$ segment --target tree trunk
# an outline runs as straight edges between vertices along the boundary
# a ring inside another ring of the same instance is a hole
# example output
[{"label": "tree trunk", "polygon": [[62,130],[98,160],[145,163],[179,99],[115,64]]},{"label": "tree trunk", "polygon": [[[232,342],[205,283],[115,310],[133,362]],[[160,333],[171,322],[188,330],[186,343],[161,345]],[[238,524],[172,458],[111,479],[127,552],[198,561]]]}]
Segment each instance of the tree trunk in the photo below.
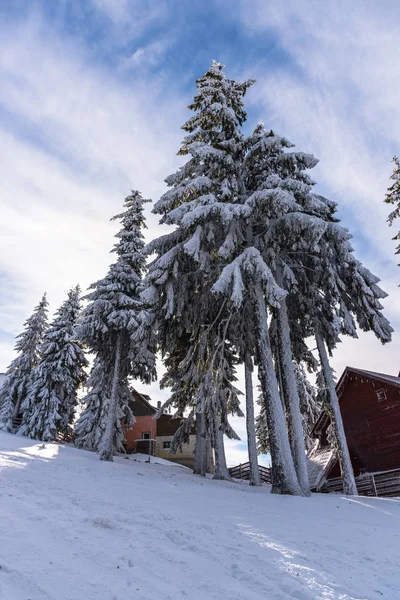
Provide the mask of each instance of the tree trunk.
[{"label": "tree trunk", "polygon": [[194,474],[198,474],[205,477],[207,470],[207,447],[205,419],[204,411],[196,413],[196,438],[195,455]]},{"label": "tree trunk", "polygon": [[21,401],[22,400],[21,396],[19,396],[13,410],[12,419],[12,421],[14,421],[18,415],[20,411]]},{"label": "tree trunk", "polygon": [[[276,314],[278,342],[279,367],[281,378],[282,390],[285,402],[288,430],[293,459],[298,481],[304,495],[310,495],[310,490],[306,458],[306,452],[300,407],[300,403],[293,363],[290,335],[289,322],[286,303],[285,299],[283,299],[279,308],[276,309]],[[282,278],[279,271],[277,281],[278,285],[282,285]]]},{"label": "tree trunk", "polygon": [[214,469],[214,462],[213,458],[211,440],[209,435],[207,435],[206,438],[206,452],[205,457],[206,469],[205,467],[206,473],[213,473]]},{"label": "tree trunk", "polygon": [[116,427],[116,423],[118,403],[118,393],[120,370],[121,348],[121,335],[119,335],[117,339],[114,366],[114,370],[112,382],[111,394],[108,408],[107,421],[103,438],[99,447],[99,452],[100,460],[113,461],[114,449],[114,435]]},{"label": "tree trunk", "polygon": [[246,352],[245,363],[245,379],[246,401],[246,424],[250,474],[249,481],[249,485],[254,486],[261,486],[261,481],[258,463],[258,458],[256,438],[255,427],[254,408],[252,375],[253,369],[252,359],[250,354]]},{"label": "tree trunk", "polygon": [[227,480],[231,480],[227,466],[226,461],[224,446],[223,436],[223,432],[220,428],[220,424],[217,415],[213,414],[212,427],[213,429],[212,433],[212,437],[213,445],[215,453],[215,468],[214,472],[213,479]]},{"label": "tree trunk", "polygon": [[281,494],[302,495],[295,471],[290,445],[286,428],[285,417],[281,401],[273,362],[269,337],[265,300],[261,285],[259,282],[256,287],[256,313],[258,334],[259,376],[265,405],[270,441],[270,449],[272,461],[272,472],[273,476],[272,493]]},{"label": "tree trunk", "polygon": [[321,335],[316,331],[315,335],[322,369],[323,376],[327,390],[327,394],[329,405],[329,412],[336,440],[338,456],[341,472],[343,484],[343,492],[348,495],[358,495],[358,493],[354,477],[353,469],[350,457],[338,399],[326,349],[324,341]]}]

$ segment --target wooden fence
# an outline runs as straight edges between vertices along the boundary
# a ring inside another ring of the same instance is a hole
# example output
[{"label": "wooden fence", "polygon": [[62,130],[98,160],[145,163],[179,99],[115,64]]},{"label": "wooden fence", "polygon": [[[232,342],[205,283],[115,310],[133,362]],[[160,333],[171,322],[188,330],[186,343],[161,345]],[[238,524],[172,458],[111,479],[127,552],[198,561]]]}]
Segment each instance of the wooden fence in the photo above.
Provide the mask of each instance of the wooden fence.
[{"label": "wooden fence", "polygon": [[[229,469],[229,473],[232,478],[246,480],[250,480],[250,463],[248,462],[246,463],[240,464],[236,466]],[[271,483],[271,469],[260,465],[258,466],[262,482],[267,483]]]},{"label": "wooden fence", "polygon": [[[400,469],[397,470],[361,475],[355,479],[359,495],[373,497],[393,497],[400,496]],[[229,473],[232,478],[245,480],[249,480],[250,474],[250,467],[249,462],[235,466],[229,469]],[[323,486],[321,490],[322,493],[333,493],[331,492],[343,493],[343,488],[342,479],[339,477],[327,481]],[[271,468],[266,467],[259,465],[261,480],[265,483],[271,483]]]},{"label": "wooden fence", "polygon": [[[369,473],[358,476],[355,480],[358,492],[360,496],[385,497],[393,497],[400,496],[400,469],[389,471],[369,474]],[[342,479],[339,477],[327,481],[323,486],[321,490],[322,493],[336,492],[343,493],[343,488]]]}]

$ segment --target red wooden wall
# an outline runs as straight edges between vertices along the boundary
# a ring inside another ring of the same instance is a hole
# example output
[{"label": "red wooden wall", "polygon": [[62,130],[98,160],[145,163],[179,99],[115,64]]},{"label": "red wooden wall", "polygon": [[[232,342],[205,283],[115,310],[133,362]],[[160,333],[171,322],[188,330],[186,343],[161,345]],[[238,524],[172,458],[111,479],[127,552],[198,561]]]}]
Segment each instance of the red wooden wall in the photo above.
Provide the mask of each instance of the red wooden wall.
[{"label": "red wooden wall", "polygon": [[[363,471],[374,472],[400,468],[400,388],[361,376],[349,372],[347,381],[344,386],[344,390],[340,398],[340,405],[349,448],[356,476]],[[379,401],[376,393],[380,390],[384,390],[386,398]]]}]

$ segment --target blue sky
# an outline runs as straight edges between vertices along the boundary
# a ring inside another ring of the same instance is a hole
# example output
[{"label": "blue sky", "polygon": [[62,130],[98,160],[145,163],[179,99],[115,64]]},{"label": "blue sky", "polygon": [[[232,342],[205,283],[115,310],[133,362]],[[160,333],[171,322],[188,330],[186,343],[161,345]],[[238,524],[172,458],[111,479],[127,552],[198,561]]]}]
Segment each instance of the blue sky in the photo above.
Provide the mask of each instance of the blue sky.
[{"label": "blue sky", "polygon": [[[313,174],[320,192],[337,201],[342,222],[351,230],[358,257],[382,279],[382,286],[389,294],[384,307],[396,330],[400,328],[399,271],[396,266],[392,234],[385,221],[389,209],[382,203],[391,173],[391,158],[399,150],[400,112],[400,68],[398,36],[400,5],[396,2],[363,0],[330,2],[291,0],[284,2],[261,0],[213,1],[65,0],[3,0],[0,5],[0,142],[2,150],[0,165],[0,370],[4,370],[12,358],[13,338],[46,289],[53,310],[61,303],[69,286],[79,281],[83,288],[103,275],[110,261],[109,252],[117,225],[108,222],[132,187],[156,201],[165,188],[163,180],[181,163],[176,155],[182,135],[180,127],[188,117],[187,107],[195,91],[195,79],[204,73],[213,59],[224,63],[229,77],[241,79],[253,77],[258,81],[246,96],[250,128],[259,120],[294,142],[298,149],[313,153],[321,160]],[[360,335],[359,341],[344,340],[332,360],[338,375],[347,364],[392,373],[399,371],[399,335],[395,334],[393,343],[383,348],[371,335]],[[148,214],[148,239],[162,232],[154,215]],[[244,458],[243,444],[229,445],[230,462]],[[156,385],[151,391],[154,398],[162,397]],[[244,434],[244,423],[237,422],[237,429]]]}]

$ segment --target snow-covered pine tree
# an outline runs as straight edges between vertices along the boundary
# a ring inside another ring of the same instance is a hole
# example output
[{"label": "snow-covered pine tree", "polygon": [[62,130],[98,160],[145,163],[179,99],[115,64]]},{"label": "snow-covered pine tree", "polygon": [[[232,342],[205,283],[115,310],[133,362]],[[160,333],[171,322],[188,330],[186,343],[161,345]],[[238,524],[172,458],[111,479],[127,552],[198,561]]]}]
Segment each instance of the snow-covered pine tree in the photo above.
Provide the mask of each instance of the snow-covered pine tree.
[{"label": "snow-covered pine tree", "polygon": [[[317,162],[311,156],[298,153],[285,154],[284,149],[291,146],[288,141],[264,130],[260,124],[246,143],[247,150],[242,167],[242,186],[244,190],[244,205],[242,214],[232,214],[229,235],[220,250],[225,256],[228,248],[230,258],[237,256],[224,270],[225,281],[221,278],[213,287],[215,292],[230,294],[231,303],[241,310],[244,302],[250,299],[255,306],[257,351],[260,379],[267,406],[265,413],[268,423],[274,475],[273,491],[279,493],[298,493],[298,482],[303,493],[308,495],[309,491],[299,400],[292,361],[290,333],[285,299],[287,282],[287,275],[280,262],[282,251],[279,235],[275,239],[270,233],[271,225],[275,226],[289,212],[297,212],[299,208],[295,195],[308,193],[309,181],[302,171]],[[285,416],[282,408],[278,385],[273,363],[267,321],[267,306],[271,308],[277,322],[279,363],[289,427],[291,451],[286,442]],[[296,476],[293,472],[291,452],[295,462]],[[253,280],[248,280],[250,272]]]},{"label": "snow-covered pine tree", "polygon": [[[187,356],[192,362],[199,353],[199,362],[195,365],[203,375],[203,385],[198,390],[194,400],[195,412],[199,415],[203,414],[212,435],[216,457],[216,476],[228,477],[223,455],[222,436],[230,431],[226,417],[228,410],[226,403],[229,397],[231,409],[235,410],[237,393],[229,389],[216,389],[216,381],[228,382],[233,364],[229,356],[228,342],[224,332],[229,315],[225,308],[226,302],[212,297],[210,290],[223,265],[217,252],[226,238],[227,212],[243,210],[238,200],[240,194],[235,162],[242,151],[242,135],[239,129],[246,117],[242,98],[253,81],[240,83],[227,79],[220,64],[214,62],[207,73],[197,81],[197,94],[189,107],[195,114],[182,126],[186,133],[179,155],[190,157],[185,165],[166,180],[171,189],[167,191],[155,206],[154,212],[162,215],[161,222],[175,226],[176,230],[149,244],[149,253],[156,252],[156,258],[150,266],[147,282],[149,293],[154,299],[161,349],[164,356],[174,355],[185,333],[189,336],[189,345],[200,345],[201,352],[188,347]],[[219,369],[227,368],[226,374],[211,371],[211,364],[217,364]],[[201,396],[200,390],[205,393],[206,386],[210,394]]]},{"label": "snow-covered pine tree", "polygon": [[[246,205],[252,210],[248,219],[248,245],[252,244],[259,252],[272,274],[274,281],[281,289],[289,291],[295,282],[288,265],[288,258],[291,251],[291,234],[307,216],[313,214],[309,198],[312,182],[305,170],[314,167],[317,162],[314,156],[300,152],[287,151],[293,146],[288,140],[266,131],[263,125],[259,124],[247,141],[247,151],[245,160],[244,179],[247,194]],[[284,401],[290,442],[298,480],[304,494],[309,494],[309,489],[300,403],[296,380],[292,347],[293,343],[289,321],[286,296],[272,308],[275,335],[274,342],[275,363],[282,397]],[[312,240],[308,238],[304,242],[310,246]],[[314,228],[319,232],[317,223]]]},{"label": "snow-covered pine tree", "polygon": [[27,396],[22,406],[23,414],[21,426],[17,433],[36,439],[47,441],[56,440],[60,434],[66,434],[70,432],[78,400],[77,396],[78,390],[86,378],[85,366],[89,365],[76,334],[76,324],[81,309],[80,300],[80,288],[77,286],[69,291],[67,298],[57,311],[54,320],[45,332],[41,350],[41,357],[39,363],[32,372],[31,381]]},{"label": "snow-covered pine tree", "polygon": [[7,370],[5,380],[0,392],[0,430],[12,431],[13,427],[13,421],[20,413],[22,405],[26,398],[31,381],[32,369],[38,364],[40,355],[40,348],[45,330],[47,326],[47,319],[48,305],[46,294],[44,294],[39,304],[35,309],[32,315],[25,323],[25,329],[16,339],[15,351],[18,352],[18,356],[12,361]]},{"label": "snow-covered pine tree", "polygon": [[91,352],[93,352],[101,363],[109,388],[109,399],[105,416],[104,433],[98,448],[100,459],[112,461],[115,451],[122,451],[123,433],[121,419],[126,419],[128,427],[134,420],[127,402],[129,395],[128,377],[138,378],[147,383],[155,379],[155,355],[151,346],[152,340],[142,339],[140,345],[134,341],[134,335],[139,327],[144,309],[140,296],[142,280],[146,260],[143,253],[144,241],[142,230],[145,226],[143,211],[144,200],[138,191],[133,191],[125,200],[125,211],[112,219],[121,221],[122,227],[117,235],[118,241],[113,250],[117,255],[117,260],[110,268],[105,278],[95,283],[89,288],[93,290],[85,297],[90,301],[82,315],[79,328],[80,336]]},{"label": "snow-covered pine tree", "polygon": [[[348,231],[339,225],[335,214],[337,205],[310,191],[303,197],[307,204],[303,204],[301,196],[295,196],[302,208],[290,216],[291,227],[286,237],[291,246],[286,250],[285,270],[287,282],[285,287],[289,290],[287,302],[292,328],[303,341],[311,335],[315,335],[326,388],[332,424],[336,437],[337,451],[342,473],[345,493],[353,494],[357,493],[332,374],[329,364],[328,355],[335,348],[341,334],[357,337],[356,322],[363,331],[372,331],[384,344],[390,340],[392,329],[383,315],[380,300],[386,295],[377,285],[379,280],[355,259]],[[270,233],[273,238],[285,232],[275,225],[270,228]]]},{"label": "snow-covered pine tree", "polygon": [[104,416],[106,412],[109,399],[109,387],[101,360],[96,356],[89,377],[84,386],[88,391],[86,395],[81,399],[82,410],[76,423],[74,429],[76,436],[75,441],[75,445],[80,448],[93,451],[97,451],[100,442],[104,432]]},{"label": "snow-covered pine tree", "polygon": [[[317,161],[313,156],[297,152],[285,152],[292,145],[286,140],[268,132],[260,125],[249,139],[244,172],[244,185],[247,197],[245,203],[250,212],[239,219],[234,213],[231,224],[236,224],[236,238],[243,222],[248,226],[241,236],[247,247],[233,262],[225,267],[223,275],[213,289],[230,293],[233,304],[240,304],[248,291],[254,291],[244,272],[244,264],[250,270],[244,256],[251,252],[254,261],[256,251],[259,265],[263,264],[264,275],[269,284],[269,289],[264,298],[273,310],[277,324],[279,351],[279,365],[293,455],[300,484],[305,493],[307,479],[299,397],[294,373],[292,345],[298,350],[305,345],[306,333],[300,341],[291,339],[288,306],[291,300],[297,305],[297,318],[302,320],[303,330],[306,323],[323,330],[324,341],[329,340],[327,323],[339,320],[339,332],[356,335],[353,314],[363,330],[373,330],[383,342],[390,340],[391,328],[381,313],[379,301],[385,294],[376,286],[377,280],[353,258],[348,233],[336,224],[335,204],[312,192],[313,183],[305,170],[314,167]],[[344,481],[351,481],[351,464],[346,455],[346,441],[342,430],[340,412],[333,396],[334,384],[328,382],[335,418],[340,460],[343,467],[346,462]],[[266,398],[272,393],[275,397],[271,405],[279,412],[276,378],[271,369],[267,368],[273,386],[264,384],[263,391]],[[271,408],[266,408],[273,465],[276,437],[270,428],[277,419],[271,417]],[[318,343],[320,357],[328,379],[330,374],[329,363],[322,355],[323,345]],[[263,356],[259,349],[261,384],[265,375],[262,365]],[[266,330],[264,347],[266,359],[270,351]],[[259,293],[258,314],[266,313]],[[326,315],[321,326],[321,305]],[[231,238],[228,244],[232,250],[235,241]],[[296,324],[293,329],[299,334],[300,328]],[[350,484],[346,489],[356,491]],[[330,336],[331,346],[331,350],[334,336]],[[259,321],[259,332],[263,324]]]},{"label": "snow-covered pine tree", "polygon": [[[393,161],[395,164],[394,170],[391,176],[391,178],[394,182],[388,189],[385,199],[385,203],[391,204],[395,206],[394,210],[390,213],[387,220],[390,226],[392,226],[395,219],[400,218],[400,161],[398,157],[394,155]],[[399,241],[400,239],[400,229],[393,239]],[[400,242],[398,246],[397,246],[395,254],[400,254]]]}]

